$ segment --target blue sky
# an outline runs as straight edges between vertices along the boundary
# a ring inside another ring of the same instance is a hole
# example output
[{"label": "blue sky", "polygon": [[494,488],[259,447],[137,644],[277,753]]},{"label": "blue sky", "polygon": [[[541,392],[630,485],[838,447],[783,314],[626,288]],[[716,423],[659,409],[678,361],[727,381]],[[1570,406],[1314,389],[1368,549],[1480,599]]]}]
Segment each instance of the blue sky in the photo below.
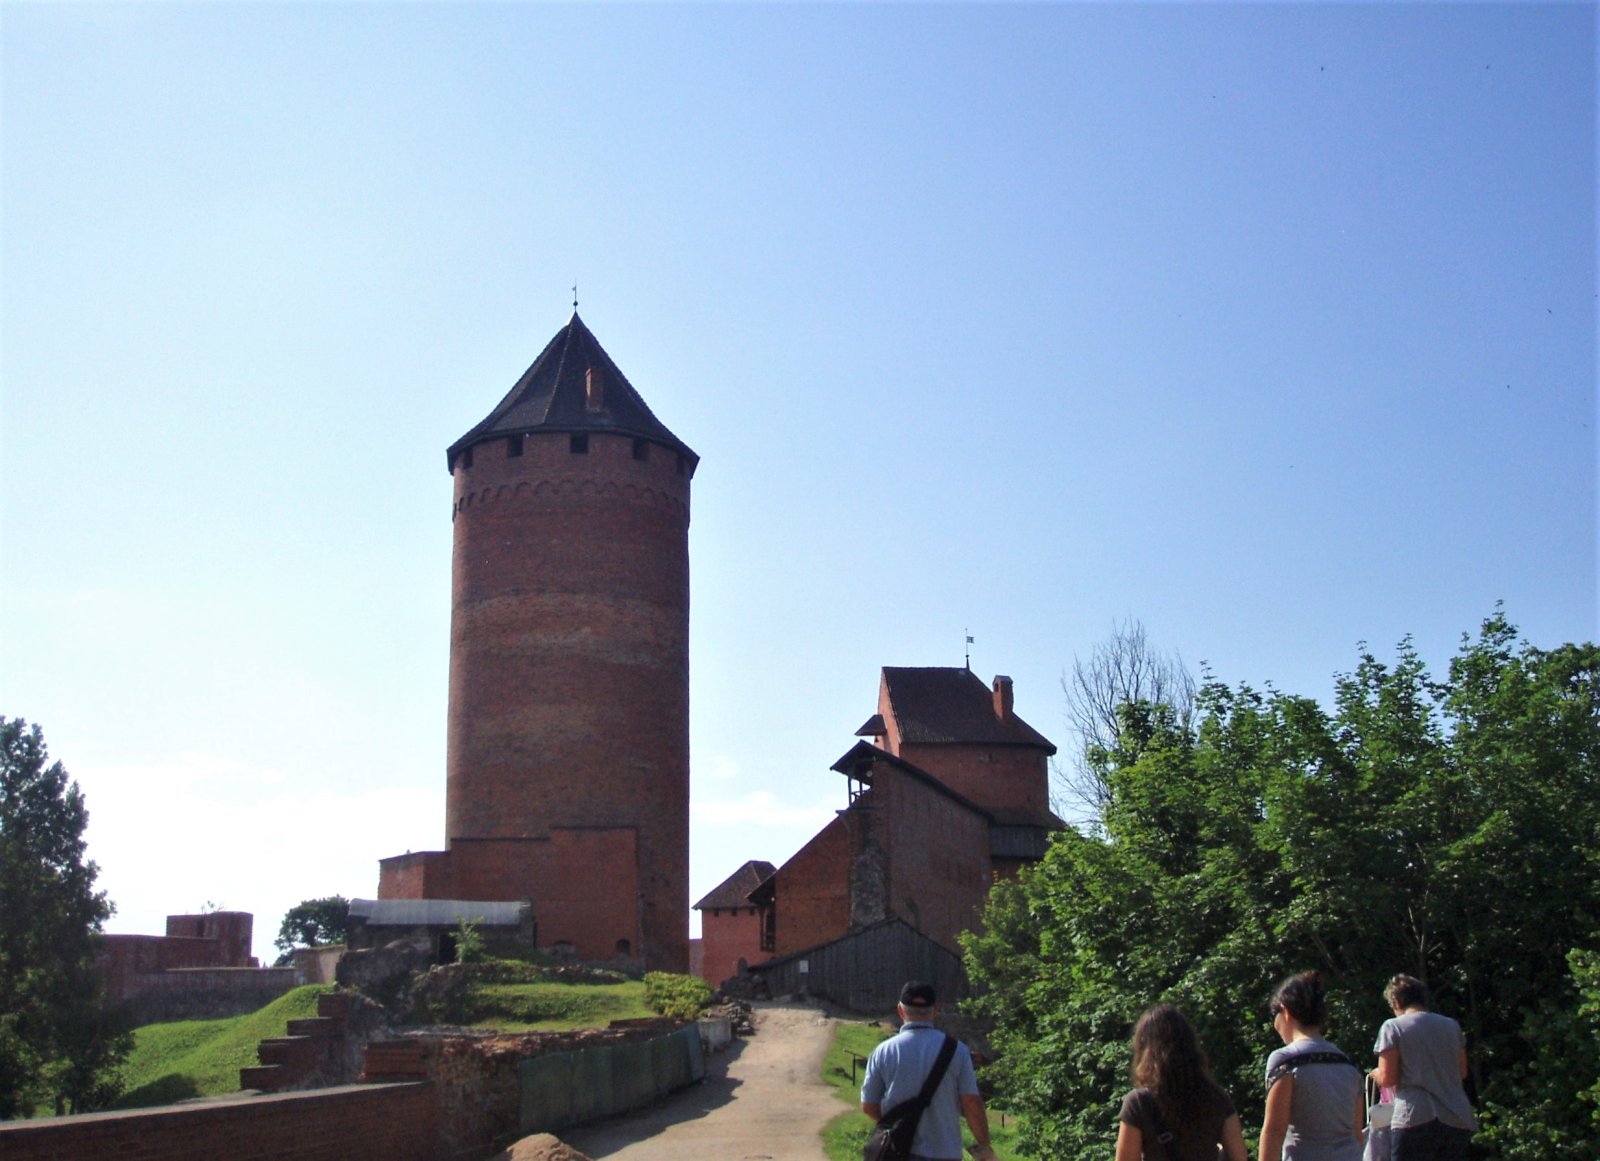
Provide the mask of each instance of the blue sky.
[{"label": "blue sky", "polygon": [[378,857],[442,845],[450,525],[444,448],[485,415],[568,316],[575,282],[584,318],[663,421],[701,455],[692,520],[693,891],[697,898],[749,857],[781,862],[845,802],[843,781],[827,769],[874,707],[879,666],[958,664],[969,632],[975,672],[1015,678],[1019,713],[1065,748],[1060,675],[1126,618],[1217,677],[1325,697],[1365,641],[1384,656],[1408,633],[1436,669],[1497,602],[1541,646],[1596,637],[1595,13],[1586,5],[1037,5],[21,4],[0,7],[0,713],[35,720],[89,797],[91,853],[120,912],[111,930],[159,931],[163,915],[209,903],[254,911],[263,955],[285,909],[310,895],[374,893]]}]

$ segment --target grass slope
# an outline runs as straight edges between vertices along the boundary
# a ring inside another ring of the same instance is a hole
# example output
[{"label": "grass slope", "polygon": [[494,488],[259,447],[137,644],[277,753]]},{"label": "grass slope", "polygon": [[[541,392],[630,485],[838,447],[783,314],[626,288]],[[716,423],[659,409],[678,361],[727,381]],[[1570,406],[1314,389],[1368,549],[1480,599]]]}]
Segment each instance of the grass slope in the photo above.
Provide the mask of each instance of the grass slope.
[{"label": "grass slope", "polygon": [[645,1018],[656,1014],[646,1002],[644,985],[636,981],[611,984],[567,984],[548,982],[477,984],[461,1000],[462,1023],[481,1028],[496,1028],[504,1031],[559,1030],[606,1026],[611,1020]]},{"label": "grass slope", "polygon": [[219,1095],[239,1091],[239,1069],[258,1064],[256,1049],[260,1040],[284,1035],[287,1020],[315,1016],[318,995],[331,990],[331,985],[306,985],[291,991],[253,1014],[225,1019],[184,1021],[147,1025],[134,1031],[134,1047],[123,1068],[124,1093],[113,1107],[132,1108],[166,1104],[193,1097]]},{"label": "grass slope", "polygon": [[[239,1091],[239,1069],[257,1064],[257,1047],[260,1040],[285,1035],[287,1020],[316,1015],[316,1000],[332,985],[309,985],[293,990],[254,1014],[226,1019],[183,1021],[148,1025],[135,1030],[135,1045],[123,1068],[124,1093],[113,1107],[130,1108],[162,1105],[195,1097],[221,1095]],[[453,1003],[449,1022],[508,1031],[557,1030],[604,1026],[612,1020],[648,1017],[655,1014],[645,1000],[645,984],[636,981],[608,984],[542,982],[472,984]]]}]

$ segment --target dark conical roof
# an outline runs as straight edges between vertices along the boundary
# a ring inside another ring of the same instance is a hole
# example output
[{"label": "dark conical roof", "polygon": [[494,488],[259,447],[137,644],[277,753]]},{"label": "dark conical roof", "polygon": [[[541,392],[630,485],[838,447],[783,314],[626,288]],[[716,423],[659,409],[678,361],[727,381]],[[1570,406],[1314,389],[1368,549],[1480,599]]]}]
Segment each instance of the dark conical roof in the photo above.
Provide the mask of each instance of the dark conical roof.
[{"label": "dark conical roof", "polygon": [[[447,466],[452,472],[460,455],[471,446],[489,439],[536,432],[605,432],[642,438],[669,448],[688,458],[691,473],[699,457],[660,422],[575,312],[568,323],[550,341],[537,358],[490,414],[447,449]],[[586,405],[586,380],[590,368],[599,369],[604,379],[603,402],[596,408]]]}]

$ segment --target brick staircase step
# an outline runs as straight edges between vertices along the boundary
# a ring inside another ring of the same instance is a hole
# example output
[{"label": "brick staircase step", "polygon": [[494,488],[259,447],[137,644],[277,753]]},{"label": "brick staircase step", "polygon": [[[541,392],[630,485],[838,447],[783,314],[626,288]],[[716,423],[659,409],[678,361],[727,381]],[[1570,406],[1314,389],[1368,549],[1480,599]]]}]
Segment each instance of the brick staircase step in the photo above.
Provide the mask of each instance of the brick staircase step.
[{"label": "brick staircase step", "polygon": [[287,1032],[289,1036],[304,1036],[321,1039],[337,1035],[341,1028],[341,1021],[331,1017],[307,1017],[287,1020]]},{"label": "brick staircase step", "polygon": [[262,1064],[309,1067],[315,1060],[317,1045],[316,1040],[306,1036],[287,1036],[262,1040],[258,1046],[257,1055]]},{"label": "brick staircase step", "polygon": [[287,1079],[282,1068],[276,1065],[260,1065],[241,1068],[240,1073],[240,1090],[259,1090],[269,1092],[278,1091],[278,1087]]}]

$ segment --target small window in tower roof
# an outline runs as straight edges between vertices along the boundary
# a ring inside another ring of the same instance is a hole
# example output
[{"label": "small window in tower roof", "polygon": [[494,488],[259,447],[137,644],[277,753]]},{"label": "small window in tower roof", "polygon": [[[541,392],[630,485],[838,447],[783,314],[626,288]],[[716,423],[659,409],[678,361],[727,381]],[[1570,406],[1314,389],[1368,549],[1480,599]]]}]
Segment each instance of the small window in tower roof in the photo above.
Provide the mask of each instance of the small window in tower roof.
[{"label": "small window in tower roof", "polygon": [[604,397],[604,373],[601,367],[589,367],[586,372],[585,381],[585,402],[586,410],[593,412],[602,410],[605,404]]}]

